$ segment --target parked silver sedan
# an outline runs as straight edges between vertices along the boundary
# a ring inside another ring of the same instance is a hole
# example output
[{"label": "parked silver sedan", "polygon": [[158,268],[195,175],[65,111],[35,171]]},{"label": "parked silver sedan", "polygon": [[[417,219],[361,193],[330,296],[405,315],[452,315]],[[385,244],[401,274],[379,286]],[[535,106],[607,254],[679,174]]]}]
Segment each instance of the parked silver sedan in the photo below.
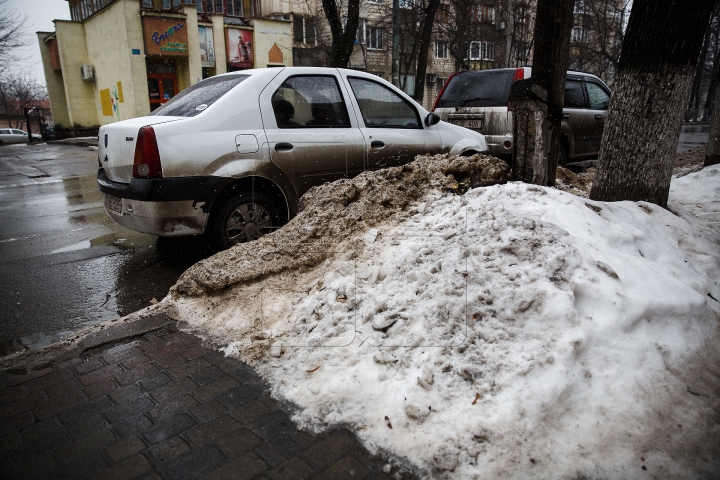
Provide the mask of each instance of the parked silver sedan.
[{"label": "parked silver sedan", "polygon": [[162,236],[174,236],[208,234],[220,249],[254,239],[282,225],[296,214],[299,197],[311,187],[341,178],[350,178],[366,170],[406,164],[419,154],[448,153],[466,155],[488,151],[484,135],[441,121],[401,91],[377,76],[352,70],[322,68],[292,67],[249,70],[212,77],[192,86],[147,116],[103,126],[99,132],[99,164],[98,181],[107,214],[115,221],[134,230]]},{"label": "parked silver sedan", "polygon": [[[0,128],[0,145],[5,144],[28,143],[28,133],[22,130],[11,128]],[[41,135],[32,133],[32,141],[42,141]]]}]

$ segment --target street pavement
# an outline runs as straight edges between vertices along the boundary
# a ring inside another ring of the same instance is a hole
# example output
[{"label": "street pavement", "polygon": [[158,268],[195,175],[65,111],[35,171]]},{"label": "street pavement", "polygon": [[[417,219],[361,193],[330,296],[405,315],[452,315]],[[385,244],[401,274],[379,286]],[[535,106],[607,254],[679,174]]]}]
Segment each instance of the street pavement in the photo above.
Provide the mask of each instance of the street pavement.
[{"label": "street pavement", "polygon": [[318,433],[298,429],[290,419],[291,405],[284,405],[271,398],[262,380],[250,366],[203,346],[201,340],[169,326],[136,339],[131,338],[101,349],[30,372],[14,370],[0,374],[0,462],[3,478],[192,479],[364,479],[415,478],[397,468],[383,472],[386,461],[364,449],[353,434],[341,428]]}]

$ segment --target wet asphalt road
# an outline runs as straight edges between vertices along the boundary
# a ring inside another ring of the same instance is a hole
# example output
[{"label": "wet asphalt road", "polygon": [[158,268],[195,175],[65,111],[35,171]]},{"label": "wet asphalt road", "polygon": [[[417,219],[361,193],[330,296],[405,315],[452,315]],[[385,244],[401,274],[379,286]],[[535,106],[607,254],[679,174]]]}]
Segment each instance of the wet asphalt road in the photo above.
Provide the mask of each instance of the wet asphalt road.
[{"label": "wet asphalt road", "polygon": [[[97,153],[85,147],[41,144],[0,146],[0,357],[24,348],[33,348],[48,344],[81,327],[131,313],[150,304],[151,300],[163,298],[182,272],[188,267],[211,253],[199,238],[162,239],[128,230],[114,223],[103,211],[96,184]],[[677,152],[707,143],[709,125],[684,125]]]},{"label": "wet asphalt road", "polygon": [[127,314],[149,305],[152,298],[162,299],[185,268],[210,254],[208,249],[196,238],[167,240],[127,230],[110,220],[103,211],[96,184],[97,154],[86,147],[54,145],[8,145],[0,148],[0,357],[27,347],[32,348],[56,341],[62,336],[81,327]]}]

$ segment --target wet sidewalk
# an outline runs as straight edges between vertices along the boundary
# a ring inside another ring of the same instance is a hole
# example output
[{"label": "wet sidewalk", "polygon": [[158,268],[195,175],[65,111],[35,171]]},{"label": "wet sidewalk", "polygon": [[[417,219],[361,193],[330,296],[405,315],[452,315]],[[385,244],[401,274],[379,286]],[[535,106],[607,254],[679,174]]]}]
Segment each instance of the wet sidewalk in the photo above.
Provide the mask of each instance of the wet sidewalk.
[{"label": "wet sidewalk", "polygon": [[[400,478],[395,467],[387,474],[383,472],[384,459],[371,456],[348,430],[338,429],[317,434],[297,429],[288,416],[286,407],[271,398],[260,377],[247,365],[201,345],[200,340],[171,326],[113,346],[24,375],[0,374],[0,461],[4,478],[84,478],[121,479],[144,478],[182,479],[188,478],[277,479],[379,479]],[[413,478],[404,472],[402,478]]]}]

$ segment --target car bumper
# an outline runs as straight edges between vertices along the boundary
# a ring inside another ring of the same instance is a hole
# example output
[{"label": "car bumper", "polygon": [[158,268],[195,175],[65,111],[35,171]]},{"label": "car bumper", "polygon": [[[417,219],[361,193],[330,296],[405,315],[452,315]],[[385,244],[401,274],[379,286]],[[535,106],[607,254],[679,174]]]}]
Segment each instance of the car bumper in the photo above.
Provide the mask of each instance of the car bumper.
[{"label": "car bumper", "polygon": [[[513,135],[510,133],[503,135],[485,135],[486,141],[491,155],[497,156],[503,158],[508,158],[512,156]],[[506,147],[505,142],[509,142]]]},{"label": "car bumper", "polygon": [[105,211],[109,217],[119,224],[136,231],[161,236],[180,236],[199,235],[204,233],[211,203],[219,191],[234,179],[210,176],[160,179],[132,179],[129,184],[114,182],[108,179],[103,169],[98,171],[98,184]]}]

